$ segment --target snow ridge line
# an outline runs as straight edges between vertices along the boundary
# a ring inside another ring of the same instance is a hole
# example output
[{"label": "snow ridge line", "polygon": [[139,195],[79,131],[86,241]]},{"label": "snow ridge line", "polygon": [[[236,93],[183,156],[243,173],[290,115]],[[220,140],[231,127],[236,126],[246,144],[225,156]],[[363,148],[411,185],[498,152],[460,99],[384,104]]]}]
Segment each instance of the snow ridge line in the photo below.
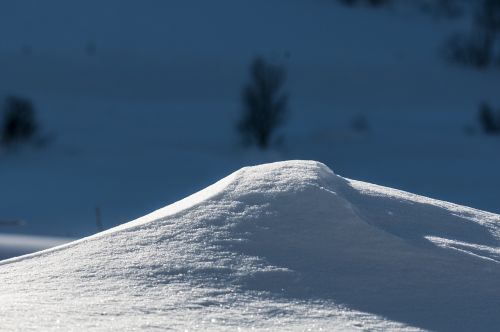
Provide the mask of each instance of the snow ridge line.
[{"label": "snow ridge line", "polygon": [[51,253],[63,250],[88,241],[100,238],[107,235],[127,230],[131,230],[140,227],[145,224],[169,217],[173,217],[184,212],[188,209],[193,208],[224,193],[225,188],[235,181],[247,167],[245,167],[233,173],[202,190],[160,209],[154,211],[144,216],[109,229],[77,240],[44,250],[28,254],[15,257],[0,261],[0,266],[25,260],[45,255]]}]

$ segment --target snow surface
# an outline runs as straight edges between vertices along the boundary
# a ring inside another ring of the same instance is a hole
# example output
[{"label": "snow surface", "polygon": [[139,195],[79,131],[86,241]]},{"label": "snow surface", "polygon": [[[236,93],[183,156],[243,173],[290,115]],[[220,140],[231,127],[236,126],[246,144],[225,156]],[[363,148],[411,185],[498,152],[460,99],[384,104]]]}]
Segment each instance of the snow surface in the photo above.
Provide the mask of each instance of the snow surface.
[{"label": "snow surface", "polygon": [[500,216],[485,212],[392,189],[336,176],[326,165],[312,161],[288,161],[244,168],[200,192],[137,220],[107,231],[49,250],[3,261],[0,267],[0,313],[2,329],[9,330],[152,330],[248,330],[408,330],[425,329],[445,331],[496,330],[500,328]]}]

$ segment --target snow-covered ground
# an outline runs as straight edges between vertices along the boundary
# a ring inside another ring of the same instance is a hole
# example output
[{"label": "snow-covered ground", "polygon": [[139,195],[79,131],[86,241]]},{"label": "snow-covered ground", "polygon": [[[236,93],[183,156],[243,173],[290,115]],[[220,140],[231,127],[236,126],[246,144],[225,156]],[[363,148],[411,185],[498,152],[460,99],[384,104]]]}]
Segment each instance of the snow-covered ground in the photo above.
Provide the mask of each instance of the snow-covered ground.
[{"label": "snow-covered ground", "polygon": [[137,220],[57,248],[0,262],[0,316],[5,330],[151,330],[308,330],[417,330],[460,331],[499,330],[500,323],[500,215],[494,214],[338,176],[322,163],[310,161],[289,161],[244,168],[195,194]]}]

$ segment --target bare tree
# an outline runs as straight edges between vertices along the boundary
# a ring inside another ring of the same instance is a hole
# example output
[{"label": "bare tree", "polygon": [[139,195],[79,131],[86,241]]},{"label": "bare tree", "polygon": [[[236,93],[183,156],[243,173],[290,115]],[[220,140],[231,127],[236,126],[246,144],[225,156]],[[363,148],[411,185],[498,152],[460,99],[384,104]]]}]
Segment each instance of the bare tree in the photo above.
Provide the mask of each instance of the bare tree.
[{"label": "bare tree", "polygon": [[38,129],[37,121],[36,121],[34,108],[30,100],[21,97],[9,96],[6,100],[3,117],[1,135],[1,142],[5,145],[9,146],[15,143],[29,141],[34,139]]},{"label": "bare tree", "polygon": [[340,4],[352,7],[359,5],[366,5],[370,7],[379,7],[396,8],[412,6],[419,9],[423,12],[435,17],[441,17],[454,18],[463,15],[469,17],[471,24],[469,31],[457,32],[444,43],[443,53],[448,61],[459,64],[474,67],[480,69],[486,69],[495,65],[500,66],[500,0],[409,0],[405,1],[383,0],[337,0]]},{"label": "bare tree", "polygon": [[500,0],[483,0],[475,2],[475,6],[471,7],[473,13],[472,18],[472,26],[469,32],[465,32],[458,33],[451,37],[446,45],[445,52],[446,57],[452,62],[473,67],[480,69],[486,69],[499,61],[499,51],[496,46],[500,40]]},{"label": "bare tree", "polygon": [[495,113],[490,105],[484,102],[479,106],[479,119],[483,129],[486,133],[491,134],[496,134],[500,133],[500,118],[499,114],[495,114]]},{"label": "bare tree", "polygon": [[259,56],[252,63],[250,67],[251,81],[243,88],[242,98],[244,109],[243,117],[238,124],[238,128],[244,139],[248,143],[256,144],[259,148],[264,149],[268,148],[276,129],[283,124],[287,110],[288,96],[283,90],[286,75],[284,68],[280,65],[271,64]]}]

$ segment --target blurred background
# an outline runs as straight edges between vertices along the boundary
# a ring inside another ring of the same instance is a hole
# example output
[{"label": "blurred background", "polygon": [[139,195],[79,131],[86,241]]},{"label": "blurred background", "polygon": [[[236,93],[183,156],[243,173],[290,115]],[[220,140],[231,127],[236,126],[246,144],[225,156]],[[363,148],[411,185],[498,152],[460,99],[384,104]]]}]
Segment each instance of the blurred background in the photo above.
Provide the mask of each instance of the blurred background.
[{"label": "blurred background", "polygon": [[192,194],[243,166],[288,159],[313,159],[325,163],[338,175],[396,188],[500,214],[500,0],[143,0],[76,1],[58,0],[19,0],[0,2],[0,249],[18,247],[16,254],[87,235],[127,222]]}]

